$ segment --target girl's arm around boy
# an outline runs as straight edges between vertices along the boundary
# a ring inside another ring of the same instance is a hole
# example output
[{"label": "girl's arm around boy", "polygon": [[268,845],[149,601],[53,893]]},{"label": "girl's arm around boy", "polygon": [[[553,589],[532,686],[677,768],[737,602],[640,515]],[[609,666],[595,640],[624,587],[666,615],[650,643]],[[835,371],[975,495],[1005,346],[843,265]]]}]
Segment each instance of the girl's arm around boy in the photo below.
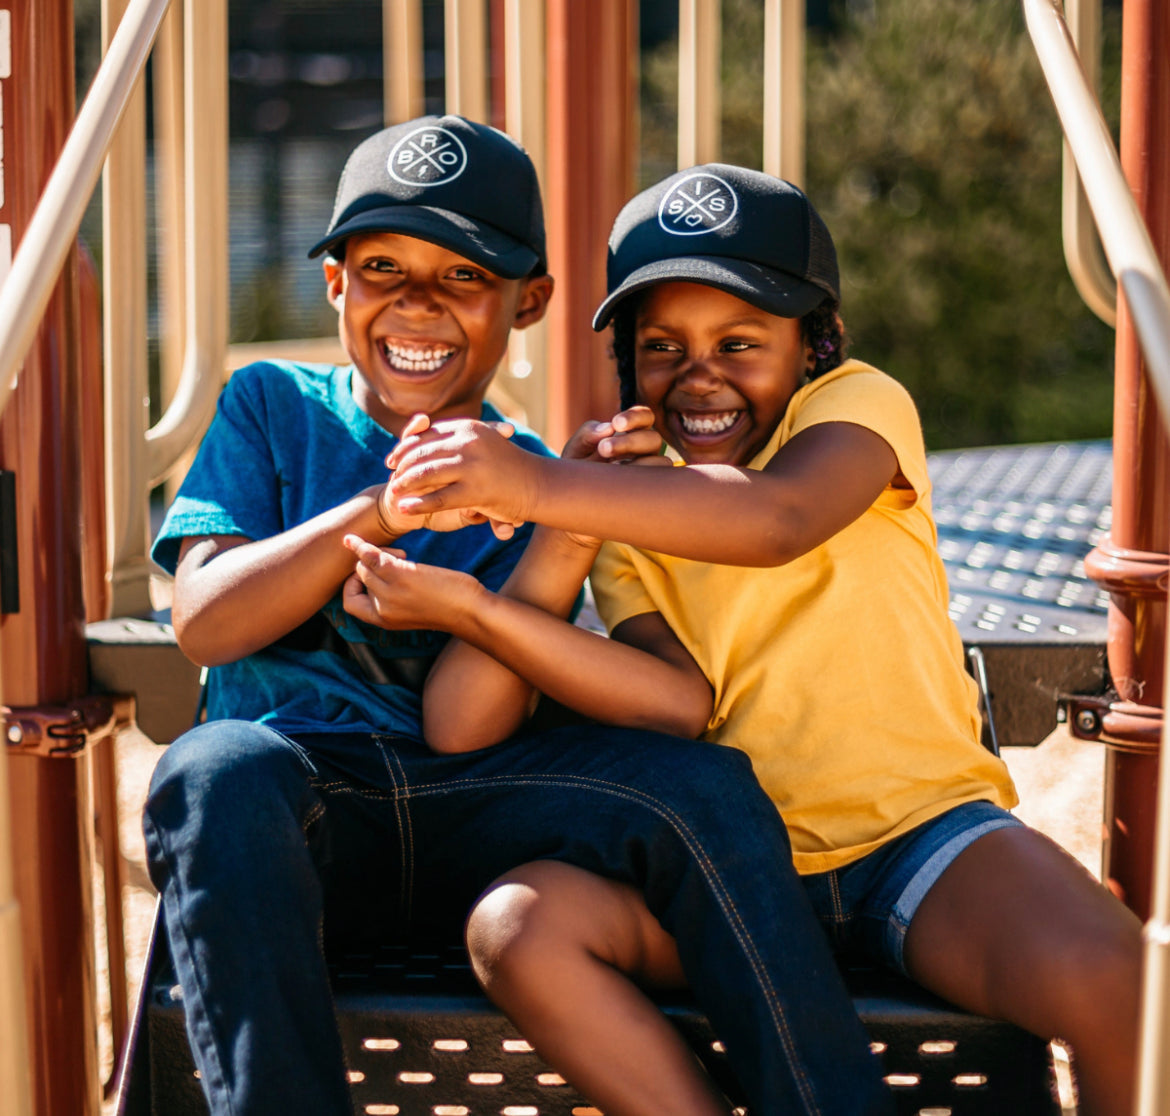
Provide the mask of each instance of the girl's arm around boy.
[{"label": "girl's arm around boy", "polygon": [[440,509],[469,508],[506,520],[534,522],[593,535],[685,558],[729,565],[764,566],[783,564],[820,545],[862,514],[896,476],[899,467],[893,449],[878,433],[850,422],[824,422],[796,433],[760,470],[713,463],[669,470],[602,468],[597,462],[533,458],[508,445],[495,431],[479,423],[455,421],[404,441],[394,456],[395,475],[391,483],[397,508],[405,513],[424,514]]}]

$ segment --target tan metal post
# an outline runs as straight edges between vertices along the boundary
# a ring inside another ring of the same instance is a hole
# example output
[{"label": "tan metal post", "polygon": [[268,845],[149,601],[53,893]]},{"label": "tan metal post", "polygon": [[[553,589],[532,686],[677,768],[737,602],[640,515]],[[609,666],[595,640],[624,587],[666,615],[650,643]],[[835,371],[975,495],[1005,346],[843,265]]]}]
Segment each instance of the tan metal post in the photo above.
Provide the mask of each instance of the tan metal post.
[{"label": "tan metal post", "polygon": [[223,380],[228,334],[228,285],[227,168],[228,150],[227,93],[227,0],[201,0],[184,5],[184,228],[186,268],[185,347],[183,371],[174,396],[160,420],[146,433],[149,485],[163,481],[204,432],[212,417]]},{"label": "tan metal post", "polygon": [[445,24],[445,56],[446,110],[476,121],[488,123],[486,51],[487,45],[487,16],[484,0],[444,0]]},{"label": "tan metal post", "polygon": [[386,125],[402,122],[422,115],[425,107],[423,72],[422,0],[383,0],[383,56],[384,116]]},{"label": "tan metal post", "polygon": [[[1117,285],[1105,259],[1084,190],[1067,138],[1062,143],[1062,236],[1067,267],[1077,289],[1087,306],[1108,326],[1116,326]],[[1065,17],[1090,88],[1099,96],[1101,37],[1101,0],[1064,0]]]},{"label": "tan metal post", "polygon": [[[504,129],[524,146],[532,160],[542,185],[542,194],[547,197],[545,50],[546,37],[544,0],[505,0],[503,47],[505,90]],[[543,433],[547,428],[547,324],[542,322],[526,330],[514,332],[509,345],[503,386],[524,408],[524,421]]]},{"label": "tan metal post", "polygon": [[605,293],[605,244],[615,215],[632,192],[634,163],[636,19],[637,5],[630,0],[606,0],[602,3],[582,3],[577,0],[547,0],[548,40],[548,190],[546,196],[550,267],[559,284],[549,312],[549,417],[547,435],[553,445],[560,445],[585,418],[611,416],[617,403],[616,381],[605,338],[591,332],[591,316]]},{"label": "tan metal post", "polygon": [[805,0],[765,0],[763,170],[803,187],[805,172],[805,112],[804,108],[805,52]]},{"label": "tan metal post", "polygon": [[[127,105],[109,151],[102,183],[103,211],[103,325],[105,385],[107,528],[107,560],[110,573],[110,607],[112,615],[139,615],[150,611],[147,506],[147,450],[145,437],[149,424],[148,395],[145,134],[146,116],[144,83],[139,81]],[[106,52],[126,9],[128,0],[102,0],[102,45]]]},{"label": "tan metal post", "polygon": [[720,71],[721,49],[721,0],[679,0],[678,124],[677,162],[680,169],[719,160],[721,145],[721,90]]},{"label": "tan metal post", "polygon": [[[173,0],[159,31],[152,56],[153,141],[154,161],[156,241],[155,262],[159,277],[158,316],[161,326],[159,340],[161,403],[165,408],[175,396],[181,379],[186,348],[186,274],[185,211],[183,35],[184,29],[184,0]],[[166,482],[167,500],[173,499],[185,469],[181,469]]]}]

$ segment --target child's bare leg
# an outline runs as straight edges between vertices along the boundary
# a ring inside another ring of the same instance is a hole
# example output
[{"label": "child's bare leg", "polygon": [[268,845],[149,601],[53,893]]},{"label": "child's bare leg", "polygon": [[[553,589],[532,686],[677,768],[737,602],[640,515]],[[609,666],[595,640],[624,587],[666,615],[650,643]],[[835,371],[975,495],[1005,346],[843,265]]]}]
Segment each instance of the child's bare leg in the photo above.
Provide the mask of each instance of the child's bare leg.
[{"label": "child's bare leg", "polygon": [[1088,875],[1075,860],[1043,835],[1023,827],[997,829],[977,839],[955,859],[923,900],[912,921],[905,944],[905,962],[911,975],[926,987],[969,1010],[1009,1020],[1038,1035],[1066,1039],[1074,1048],[1082,1116],[1131,1116],[1134,1091],[1141,962],[1140,923],[1134,915]]},{"label": "child's bare leg", "polygon": [[729,1107],[670,1023],[634,982],[660,987],[680,987],[684,982],[674,941],[662,930],[635,889],[559,862],[539,861],[520,867],[497,880],[470,913],[466,937],[476,975],[487,992],[545,1059],[610,1116],[727,1116]]}]

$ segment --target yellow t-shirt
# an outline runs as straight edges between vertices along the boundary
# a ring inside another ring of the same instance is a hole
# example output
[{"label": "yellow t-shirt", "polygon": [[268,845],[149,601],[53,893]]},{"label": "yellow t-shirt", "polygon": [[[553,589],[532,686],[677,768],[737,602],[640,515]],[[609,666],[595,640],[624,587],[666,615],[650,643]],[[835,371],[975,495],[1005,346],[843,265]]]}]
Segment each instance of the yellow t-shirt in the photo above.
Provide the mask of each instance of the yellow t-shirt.
[{"label": "yellow t-shirt", "polygon": [[714,710],[704,738],[744,750],[787,824],[799,873],[821,872],[845,865],[955,805],[984,798],[1009,809],[1018,801],[1005,765],[980,745],[976,687],[964,669],[961,639],[947,615],[948,593],[930,506],[930,485],[918,413],[905,388],[879,370],[852,360],[797,391],[769,443],[748,466],[760,470],[785,442],[801,430],[822,422],[851,422],[874,430],[892,447],[910,489],[889,487],[862,516],[821,546],[782,567],[746,568],[701,563],[612,543],[604,544],[591,577],[598,608],[609,630],[633,616],[657,610],[697,661],[714,688]]}]

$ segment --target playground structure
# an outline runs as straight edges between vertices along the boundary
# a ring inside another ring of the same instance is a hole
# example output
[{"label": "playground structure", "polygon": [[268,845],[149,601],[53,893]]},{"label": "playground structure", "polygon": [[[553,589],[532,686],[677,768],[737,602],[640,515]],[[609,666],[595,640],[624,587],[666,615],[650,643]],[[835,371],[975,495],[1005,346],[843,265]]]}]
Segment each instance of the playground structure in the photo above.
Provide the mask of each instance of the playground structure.
[{"label": "playground structure", "polygon": [[[110,739],[134,714],[131,700],[90,692],[84,622],[148,614],[147,496],[202,434],[222,382],[227,344],[226,0],[105,0],[105,62],[74,123],[71,0],[14,0],[0,9],[0,92],[4,187],[0,208],[0,673],[8,749],[0,755],[0,1097],[15,1116],[96,1113],[103,1089],[97,1068],[93,938],[91,785],[102,825],[107,895],[120,895]],[[1170,775],[1166,771],[1155,833],[1155,793],[1164,707],[1170,531],[1170,300],[1163,271],[1170,256],[1170,11],[1157,0],[1125,0],[1120,163],[1071,44],[1095,58],[1093,4],[1066,5],[1068,22],[1051,0],[1023,0],[1028,23],[1104,245],[1107,267],[1100,262],[1074,175],[1066,175],[1066,238],[1072,274],[1090,306],[1117,321],[1113,523],[1085,566],[1110,596],[1108,650],[1113,693],[1075,693],[1068,704],[1073,732],[1108,745],[1105,877],[1149,924],[1140,1113],[1170,1112],[1170,1068],[1164,1067],[1170,987]],[[502,124],[529,148],[542,174],[547,201],[550,259],[560,285],[547,328],[508,356],[551,374],[508,381],[505,388],[555,444],[584,417],[612,409],[602,341],[587,326],[605,280],[599,246],[633,182],[635,6],[634,1],[447,0],[447,106],[479,120],[503,102]],[[157,160],[170,187],[161,234],[167,266],[164,369],[173,397],[161,421],[146,428],[145,103],[141,74],[153,44]],[[765,170],[801,181],[803,2],[766,0]],[[718,158],[718,3],[714,0],[680,2],[679,164]],[[395,121],[421,113],[421,3],[385,0],[386,118]],[[103,307],[93,269],[75,243],[78,222],[104,163]],[[157,693],[138,692],[139,723],[162,742],[190,720],[157,679]],[[116,902],[108,924],[116,1043],[128,1028]],[[489,99],[488,42],[503,94]]]}]

